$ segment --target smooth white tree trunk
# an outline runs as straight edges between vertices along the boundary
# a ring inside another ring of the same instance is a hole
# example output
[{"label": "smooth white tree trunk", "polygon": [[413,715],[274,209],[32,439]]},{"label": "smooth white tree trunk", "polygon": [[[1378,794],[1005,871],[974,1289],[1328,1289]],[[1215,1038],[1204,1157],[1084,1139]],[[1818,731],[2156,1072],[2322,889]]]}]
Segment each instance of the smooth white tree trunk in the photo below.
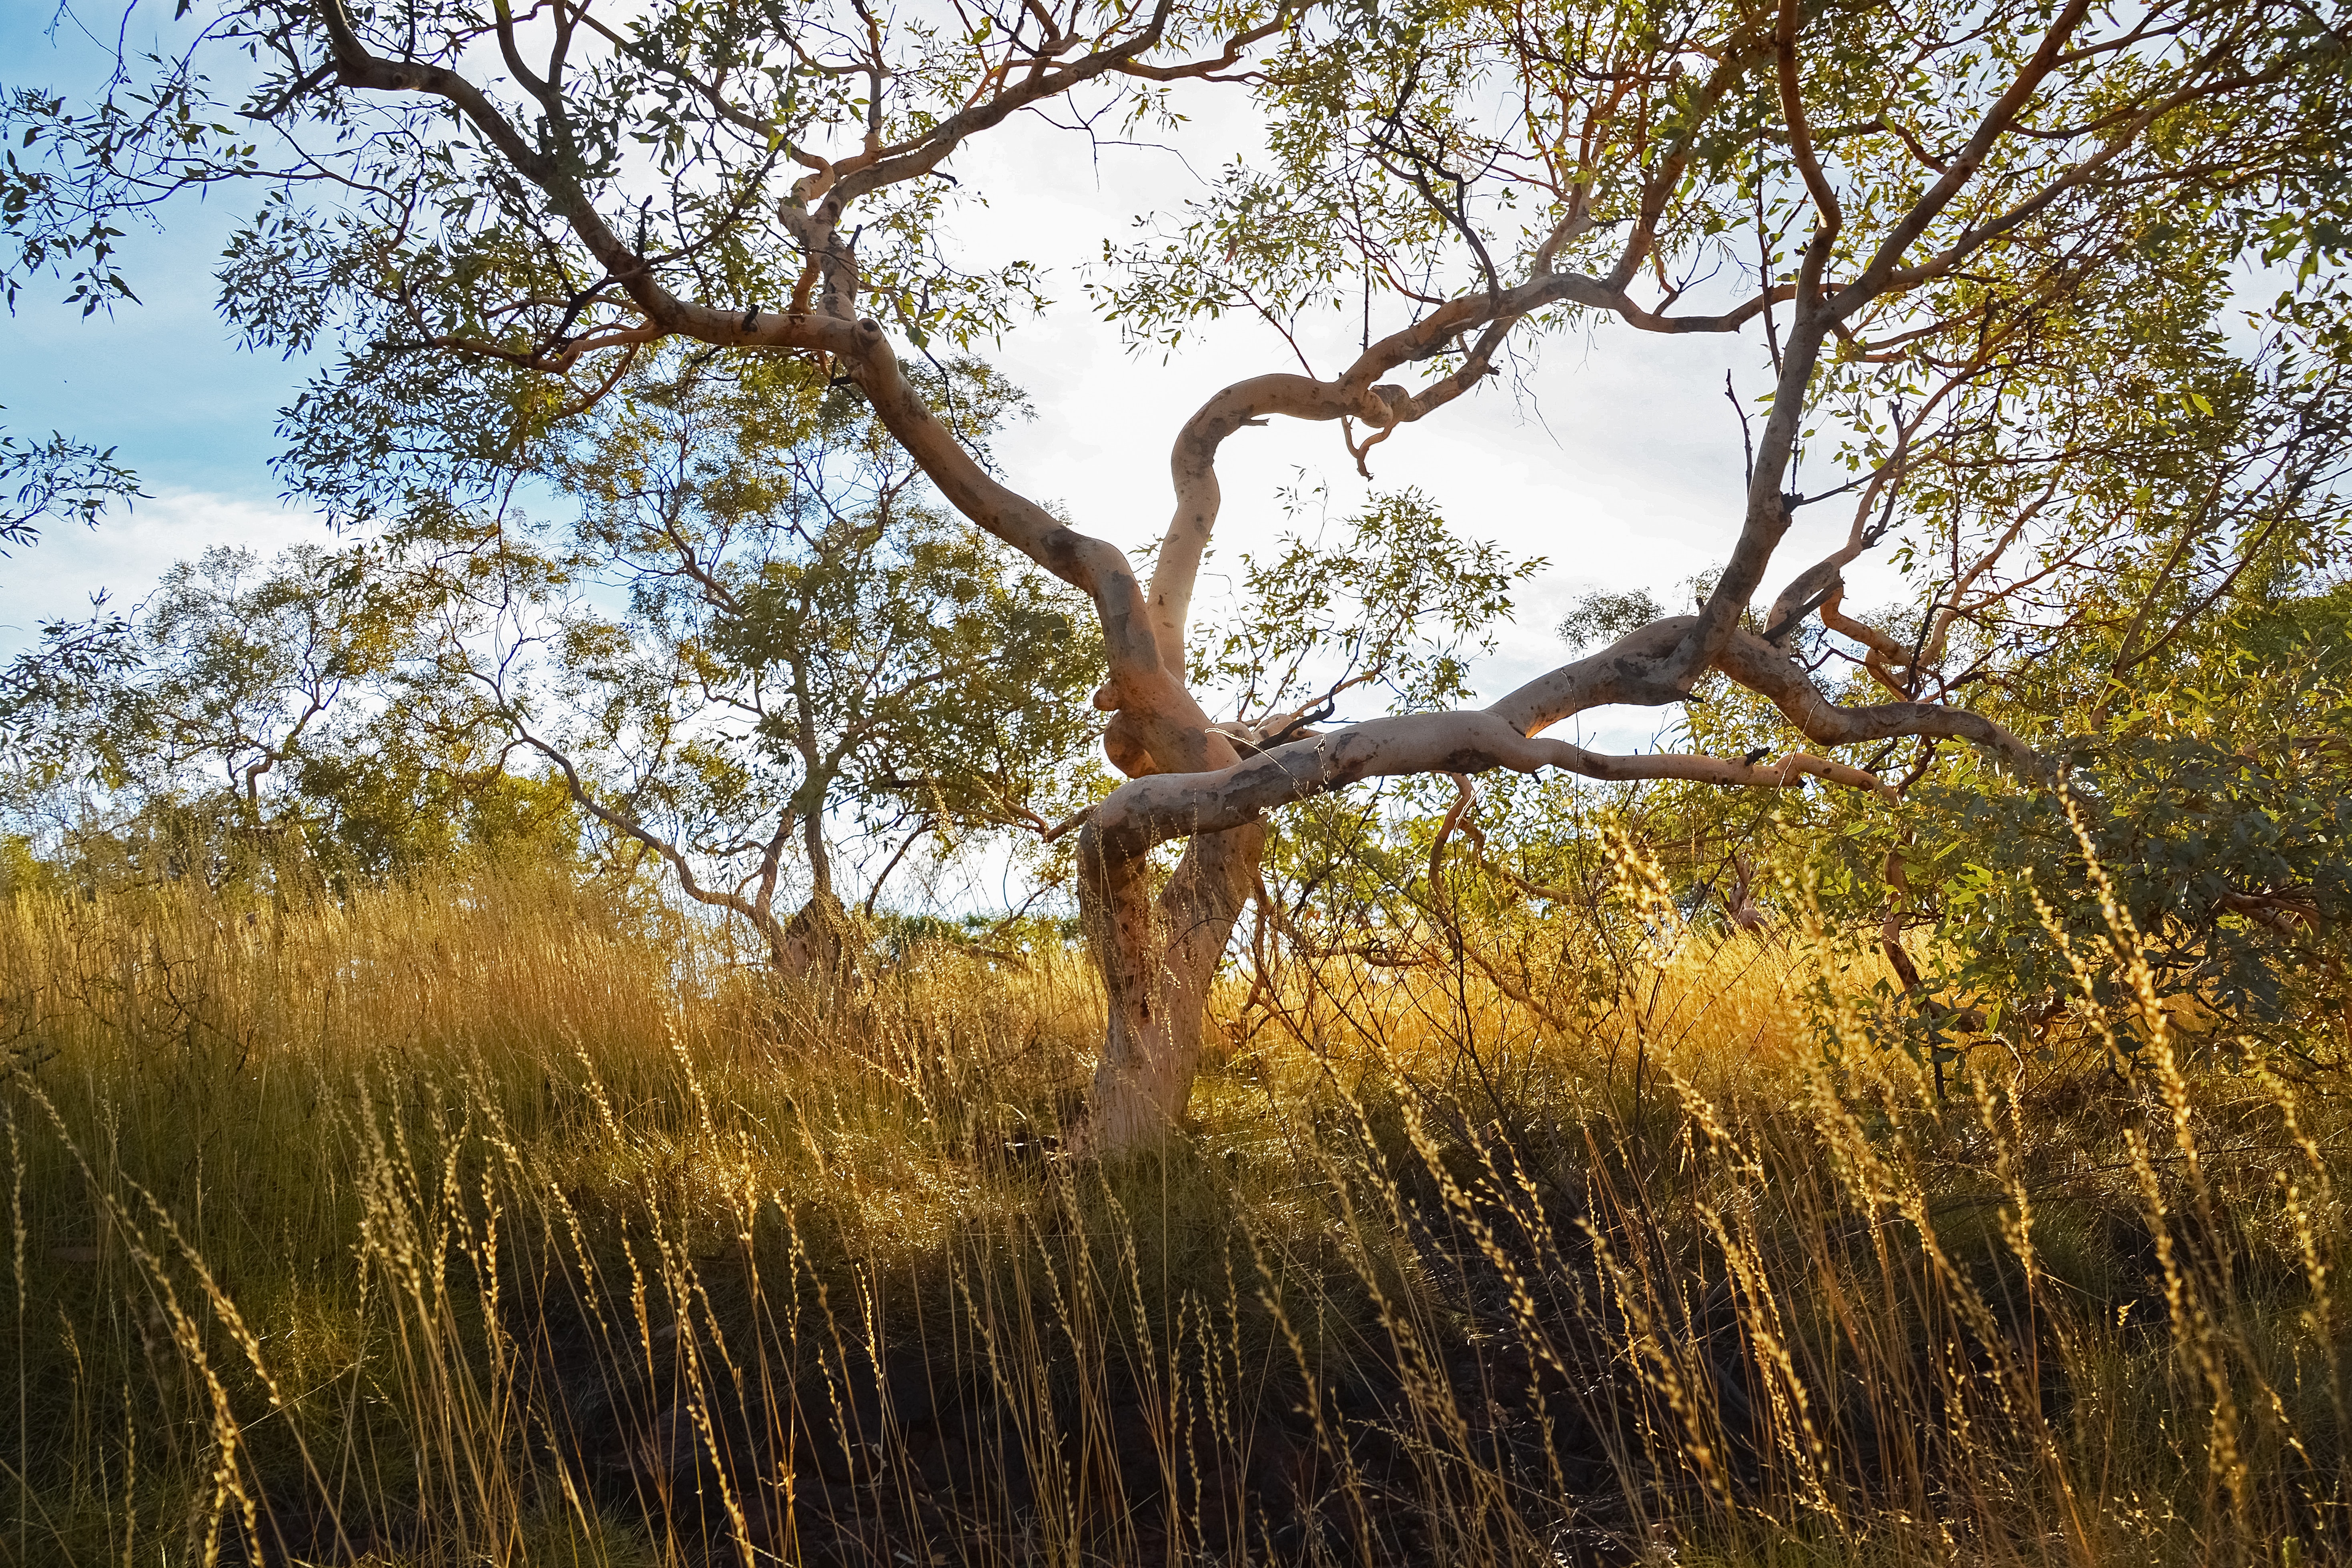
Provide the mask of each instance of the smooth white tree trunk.
[{"label": "smooth white tree trunk", "polygon": [[1255,883],[1266,837],[1262,824],[1253,821],[1223,831],[1195,836],[1161,896],[1153,898],[1148,854],[1125,854],[1089,826],[1080,837],[1081,901],[1089,942],[1105,981],[1108,1004],[1107,1034],[1075,1152],[1104,1156],[1151,1146],[1178,1126],[1200,1066],[1210,994],[1232,932]]}]

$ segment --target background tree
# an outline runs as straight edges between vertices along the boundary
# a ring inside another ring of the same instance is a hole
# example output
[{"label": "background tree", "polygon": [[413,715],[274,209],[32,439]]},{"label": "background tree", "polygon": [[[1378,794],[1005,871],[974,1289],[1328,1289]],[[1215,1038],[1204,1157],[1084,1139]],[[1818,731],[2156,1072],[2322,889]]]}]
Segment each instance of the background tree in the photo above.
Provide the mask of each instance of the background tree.
[{"label": "background tree", "polygon": [[233,864],[265,864],[302,883],[317,877],[291,783],[302,759],[344,696],[387,670],[396,654],[400,616],[355,552],[340,557],[318,546],[297,546],[268,566],[248,551],[221,546],[173,567],[127,623],[129,654],[117,679],[60,686],[42,716],[47,777],[65,785],[71,833],[87,858],[101,840],[145,840],[150,876],[199,873],[215,881]]},{"label": "background tree", "polygon": [[[225,0],[194,47],[86,106],[19,91],[6,129],[52,161],[11,165],[0,207],[24,268],[50,268],[93,299],[113,289],[110,220],[178,189],[257,177],[268,192],[224,272],[226,310],[258,345],[296,348],[339,331],[346,356],[296,412],[297,480],[350,517],[436,495],[592,410],[662,341],[795,355],[854,386],[950,506],[1091,599],[1103,632],[1109,755],[1136,776],[1096,807],[1081,839],[1082,888],[1112,1005],[1087,1137],[1106,1149],[1157,1136],[1188,1095],[1208,986],[1255,875],[1266,812],[1373,777],[1509,769],[1783,788],[1809,775],[1893,796],[1885,742],[1963,742],[2018,777],[2050,779],[2051,763],[1914,648],[1882,700],[1841,704],[1795,661],[1811,618],[1899,668],[1867,624],[1843,612],[1843,571],[1925,513],[2016,521],[2039,493],[2088,497],[2101,479],[2096,451],[2075,443],[1943,465],[1954,500],[1916,501],[1913,483],[1970,437],[2081,388],[2159,386],[2210,342],[2235,266],[2263,257],[2300,265],[2322,310],[2341,232],[2345,15],[2284,0],[2163,0],[2117,12],[2021,0],[1953,13],[1886,4],[1468,6],[1420,0],[1326,6],[992,6],[891,16],[820,3],[785,14],[662,5],[608,21],[588,1],[532,10],[406,0],[355,15],[333,0]],[[1770,381],[1721,572],[1694,614],[1663,617],[1477,710],[1392,716],[1278,743],[1213,723],[1186,671],[1193,586],[1218,516],[1221,443],[1274,416],[1339,426],[1356,460],[1482,384],[1507,352],[1547,329],[1603,318],[1645,332],[1754,332]],[[1213,79],[1252,97],[1265,142],[1170,233],[1119,255],[1098,300],[1138,341],[1172,342],[1202,315],[1259,310],[1303,358],[1306,313],[1353,303],[1363,332],[1336,369],[1242,374],[1175,433],[1175,513],[1149,574],[992,473],[901,363],[890,330],[916,347],[996,330],[1030,287],[1025,270],[966,271],[945,248],[950,156],[1020,110],[1075,94],[1132,114],[1170,116],[1167,84]],[[1602,754],[1540,732],[1596,706],[1684,704],[1711,674],[1773,705],[1801,744],[1755,756]],[[1856,508],[1843,544],[1763,595],[1798,509],[1839,495]],[[219,102],[205,62],[243,49],[262,80]],[[1178,838],[1190,847],[1161,888],[1150,850]]]},{"label": "background tree", "polygon": [[[835,835],[848,830],[866,840],[865,910],[926,838],[946,852],[971,833],[1047,827],[1036,809],[1091,736],[1082,700],[1099,670],[1098,642],[1060,586],[1035,571],[1009,572],[992,541],[940,511],[921,473],[858,399],[791,360],[714,364],[707,357],[659,353],[535,460],[575,510],[540,564],[517,563],[512,533],[501,535],[500,594],[520,581],[562,584],[569,597],[501,618],[518,636],[450,643],[444,668],[478,685],[518,741],[551,762],[584,811],[669,866],[689,897],[741,916],[763,935],[780,966],[803,971],[837,962],[844,938]],[[973,443],[1019,406],[1015,392],[976,363],[959,362],[938,374],[940,400]],[[778,895],[799,884],[808,897],[798,916],[778,912]],[[533,642],[549,656],[537,665],[518,657]]]},{"label": "background tree", "polygon": [[[1254,746],[1283,731],[1327,722],[1353,689],[1370,686],[1392,713],[1458,702],[1470,697],[1469,661],[1495,650],[1492,629],[1510,615],[1512,591],[1548,564],[1540,558],[1518,561],[1490,542],[1462,539],[1449,528],[1428,496],[1408,489],[1374,494],[1365,507],[1344,521],[1337,542],[1287,533],[1267,558],[1244,553],[1231,606],[1197,642],[1189,660],[1196,681],[1242,717],[1231,731]],[[1328,498],[1292,494],[1287,505],[1294,519]]]},{"label": "background tree", "polygon": [[[394,570],[377,550],[296,544],[268,563],[246,550],[220,546],[174,566],[128,616],[55,627],[29,656],[50,673],[21,708],[7,804],[10,815],[72,874],[86,879],[245,880],[307,892],[352,873],[383,875],[474,847],[530,840],[559,863],[579,854],[579,828],[560,789],[551,800],[543,782],[512,776],[483,714],[437,710],[415,689],[437,605],[415,576]],[[57,649],[105,637],[109,660],[67,679]]]}]

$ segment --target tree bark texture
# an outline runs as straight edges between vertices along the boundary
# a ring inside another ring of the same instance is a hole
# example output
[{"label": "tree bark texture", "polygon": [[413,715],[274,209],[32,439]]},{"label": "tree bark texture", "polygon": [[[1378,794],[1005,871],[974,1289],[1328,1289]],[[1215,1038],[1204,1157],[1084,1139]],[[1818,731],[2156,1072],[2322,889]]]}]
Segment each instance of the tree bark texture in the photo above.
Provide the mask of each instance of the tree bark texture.
[{"label": "tree bark texture", "polygon": [[1255,818],[1221,831],[1194,834],[1165,889],[1154,898],[1148,854],[1127,853],[1093,825],[1082,828],[1078,847],[1081,910],[1089,946],[1105,981],[1108,1006],[1106,1040],[1089,1093],[1087,1120],[1076,1142],[1081,1152],[1113,1152],[1149,1144],[1174,1128],[1184,1109],[1202,1056],[1209,995],[1239,915],[1255,885],[1266,832]]}]

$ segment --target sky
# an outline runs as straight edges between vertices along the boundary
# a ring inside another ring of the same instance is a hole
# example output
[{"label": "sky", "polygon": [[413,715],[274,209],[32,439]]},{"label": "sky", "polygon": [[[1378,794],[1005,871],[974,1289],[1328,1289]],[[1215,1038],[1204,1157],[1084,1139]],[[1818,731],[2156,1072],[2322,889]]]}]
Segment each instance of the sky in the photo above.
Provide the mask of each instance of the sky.
[{"label": "sky", "polygon": [[[1542,343],[1535,369],[1514,386],[1500,379],[1391,439],[1372,455],[1380,487],[1416,486],[1434,499],[1454,529],[1549,561],[1473,679],[1496,695],[1567,656],[1550,629],[1581,594],[1645,585],[1661,597],[1728,552],[1741,511],[1740,441],[1724,376],[1751,397],[1767,386],[1763,345],[1752,337],[1663,337],[1615,326]],[[80,612],[92,592],[134,602],[172,563],[223,542],[260,550],[327,535],[319,519],[283,504],[270,469],[276,416],[316,366],[243,351],[212,308],[212,268],[240,205],[237,192],[170,210],[166,232],[125,236],[126,269],[142,302],[87,318],[56,301],[63,287],[37,280],[0,327],[0,421],[20,437],[57,430],[104,446],[138,471],[151,497],[91,531],[53,524],[37,547],[0,562],[0,648],[21,645],[42,620]],[[1175,356],[1129,353],[1080,292],[1081,269],[1149,207],[1172,211],[1215,163],[1152,147],[1101,146],[1030,117],[974,140],[950,165],[965,190],[986,198],[951,217],[952,253],[979,266],[1023,257],[1041,266],[1053,306],[1016,326],[989,357],[1029,395],[1036,417],[1000,437],[994,447],[1007,480],[1032,496],[1063,503],[1081,527],[1131,548],[1153,537],[1168,520],[1168,446],[1185,416],[1223,384],[1296,363],[1266,328],[1235,318],[1193,335]],[[1364,494],[1336,426],[1279,422],[1231,438],[1220,458],[1225,510],[1201,597],[1216,594],[1219,562],[1269,544],[1286,525],[1275,497],[1283,487],[1328,485],[1335,518]],[[105,57],[68,26],[45,36],[41,4],[0,5],[0,53],[8,83],[88,89]],[[1826,552],[1844,521],[1829,507],[1801,515],[1774,580]],[[1196,100],[1189,134],[1213,145],[1246,132],[1227,107],[1237,96]],[[1654,731],[1656,714],[1591,715],[1582,733],[1605,744],[1636,743]]]}]

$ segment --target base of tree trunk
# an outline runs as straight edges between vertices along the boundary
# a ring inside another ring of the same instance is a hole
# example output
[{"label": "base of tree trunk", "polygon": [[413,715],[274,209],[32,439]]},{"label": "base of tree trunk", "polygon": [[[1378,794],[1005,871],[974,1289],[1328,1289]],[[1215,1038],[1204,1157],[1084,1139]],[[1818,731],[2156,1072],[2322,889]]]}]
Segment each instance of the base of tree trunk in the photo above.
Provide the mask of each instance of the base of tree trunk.
[{"label": "base of tree trunk", "polygon": [[774,952],[774,964],[781,973],[796,979],[819,984],[841,983],[854,980],[858,973],[859,929],[856,920],[837,897],[825,891],[812,897],[784,925]]},{"label": "base of tree trunk", "polygon": [[1090,827],[1081,834],[1081,906],[1090,946],[1104,977],[1108,1005],[1105,1041],[1082,1119],[1068,1142],[1073,1152],[1089,1156],[1115,1155],[1154,1145],[1174,1130],[1185,1109],[1202,1057],[1210,992],[1235,924],[1255,883],[1265,844],[1265,826],[1253,822],[1223,832],[1195,836],[1161,896],[1152,899],[1148,857],[1123,858],[1107,849]]}]

